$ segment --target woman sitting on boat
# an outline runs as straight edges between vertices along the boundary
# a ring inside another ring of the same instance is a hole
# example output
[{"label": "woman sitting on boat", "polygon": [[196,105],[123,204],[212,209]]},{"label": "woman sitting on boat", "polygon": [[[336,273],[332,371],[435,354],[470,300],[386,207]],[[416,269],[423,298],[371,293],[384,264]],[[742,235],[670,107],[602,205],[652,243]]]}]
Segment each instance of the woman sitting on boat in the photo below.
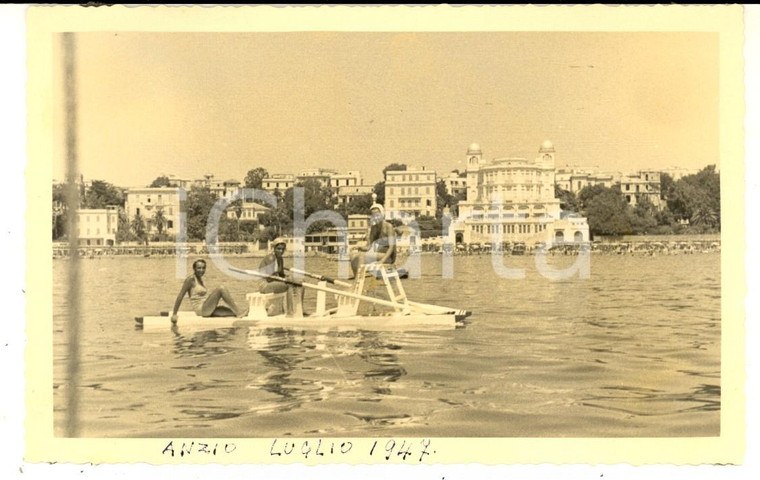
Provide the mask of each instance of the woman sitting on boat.
[{"label": "woman sitting on boat", "polygon": [[[206,260],[198,259],[193,264],[193,273],[186,278],[176,299],[171,318],[173,323],[177,323],[177,314],[186,293],[188,295],[193,309],[196,315],[204,317],[229,317],[233,316],[240,317],[244,316],[248,312],[241,312],[236,304],[227,288],[223,286],[217,287],[209,292],[202,280],[206,270]],[[218,305],[222,299],[228,306]]]},{"label": "woman sitting on boat", "polygon": [[396,233],[393,225],[385,221],[384,210],[382,205],[375,203],[370,208],[370,226],[367,243],[367,247],[359,247],[359,252],[354,254],[351,260],[351,266],[354,278],[360,266],[368,263],[393,264],[396,259]]}]

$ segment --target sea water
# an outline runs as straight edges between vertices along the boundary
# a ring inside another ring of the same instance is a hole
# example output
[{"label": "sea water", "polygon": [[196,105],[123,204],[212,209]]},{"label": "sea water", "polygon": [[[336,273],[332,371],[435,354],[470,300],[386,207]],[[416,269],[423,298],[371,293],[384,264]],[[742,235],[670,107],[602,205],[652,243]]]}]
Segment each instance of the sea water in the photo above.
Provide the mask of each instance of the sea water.
[{"label": "sea water", "polygon": [[[532,255],[504,258],[505,265],[526,270],[524,279],[504,279],[495,272],[490,255],[454,257],[453,278],[443,278],[442,256],[423,255],[421,277],[403,281],[411,300],[471,310],[473,314],[461,328],[442,330],[407,329],[396,331],[333,330],[321,324],[313,329],[237,328],[143,331],[134,327],[134,317],[170,310],[181,285],[175,258],[109,257],[82,260],[79,407],[79,433],[86,437],[280,437],[284,436],[623,437],[708,436],[720,434],[720,254],[701,254],[653,257],[591,255],[591,277],[550,280],[539,274]],[[54,434],[63,435],[66,416],[66,321],[68,260],[53,260]],[[241,305],[253,282],[226,276],[210,261],[205,279],[207,286],[226,285]],[[323,258],[307,258],[306,269],[326,275],[337,275],[337,263]],[[227,261],[241,268],[256,268],[258,258],[231,258]],[[571,264],[573,257],[550,257],[557,268]]]}]

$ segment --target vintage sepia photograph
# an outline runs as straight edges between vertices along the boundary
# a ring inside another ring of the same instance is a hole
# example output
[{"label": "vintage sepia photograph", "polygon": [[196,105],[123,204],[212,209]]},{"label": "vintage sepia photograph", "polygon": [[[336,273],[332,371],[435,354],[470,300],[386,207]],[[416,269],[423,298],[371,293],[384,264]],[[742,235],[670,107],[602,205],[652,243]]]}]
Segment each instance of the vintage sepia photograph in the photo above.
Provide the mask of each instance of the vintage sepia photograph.
[{"label": "vintage sepia photograph", "polygon": [[[161,28],[158,19],[172,10],[92,11],[91,25],[54,19],[46,8],[36,10],[46,76],[30,77],[40,92],[37,138],[34,184],[49,219],[41,222],[33,261],[50,289],[33,327],[50,362],[36,384],[50,392],[35,423],[55,442],[70,440],[137,440],[162,460],[352,462],[359,451],[367,463],[447,463],[458,439],[564,441],[595,439],[599,443],[652,439],[652,447],[696,444],[695,450],[740,455],[741,369],[735,368],[743,322],[742,291],[725,285],[743,278],[741,88],[741,47],[730,27],[741,29],[741,9],[723,7],[665,10],[678,15],[654,28],[642,28],[634,8],[629,28],[586,28],[579,15],[562,8],[532,15],[533,28],[519,28],[504,17],[504,28],[489,28],[506,9],[442,8],[463,23],[414,24],[383,8],[367,27],[348,29],[328,20],[339,14],[363,16],[369,9],[301,10],[315,15],[313,24],[284,22],[285,9],[251,10],[283,21],[283,27],[258,19],[254,25],[168,22]],[[467,458],[499,461],[500,456],[470,448]],[[553,19],[567,15],[573,28],[559,28]],[[126,27],[113,20],[120,17],[139,23]]]}]

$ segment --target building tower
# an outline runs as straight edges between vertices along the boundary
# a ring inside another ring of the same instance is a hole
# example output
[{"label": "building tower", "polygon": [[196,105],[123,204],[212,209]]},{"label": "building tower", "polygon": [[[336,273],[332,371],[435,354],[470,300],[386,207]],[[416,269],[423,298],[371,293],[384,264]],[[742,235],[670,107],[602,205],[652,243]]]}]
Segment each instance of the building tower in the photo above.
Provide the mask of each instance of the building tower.
[{"label": "building tower", "polygon": [[543,171],[542,174],[544,178],[541,179],[546,188],[542,189],[542,197],[548,200],[554,198],[555,176],[555,149],[552,143],[548,140],[544,141],[539,149],[539,158],[537,163],[542,166]]},{"label": "building tower", "polygon": [[473,143],[468,147],[467,154],[466,170],[467,186],[467,195],[466,197],[468,201],[478,201],[478,188],[480,171],[480,167],[482,160],[482,153],[480,145],[477,143]]}]

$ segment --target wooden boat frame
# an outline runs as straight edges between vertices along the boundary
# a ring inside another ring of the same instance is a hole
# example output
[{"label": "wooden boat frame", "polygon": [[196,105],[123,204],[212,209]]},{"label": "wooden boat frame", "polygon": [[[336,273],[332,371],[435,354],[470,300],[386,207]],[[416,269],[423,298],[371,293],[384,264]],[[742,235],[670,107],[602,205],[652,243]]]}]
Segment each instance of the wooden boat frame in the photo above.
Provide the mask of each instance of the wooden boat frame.
[{"label": "wooden boat frame", "polygon": [[[257,271],[231,268],[235,272],[285,283],[291,286],[286,293],[273,294],[251,293],[245,295],[250,309],[245,317],[202,317],[191,311],[180,311],[177,315],[176,328],[228,328],[242,326],[293,328],[344,328],[378,330],[395,330],[402,327],[439,328],[453,328],[471,314],[468,311],[410,301],[407,297],[398,272],[391,265],[369,264],[361,266],[353,283],[345,282],[293,269],[292,272],[319,280],[316,284],[268,276]],[[136,325],[145,330],[165,330],[173,326],[169,312],[162,312],[161,315],[135,317]],[[301,288],[313,289],[317,291],[316,306],[313,312],[305,316],[300,300],[301,296],[299,292]],[[383,299],[366,295],[367,279],[372,282],[381,281],[388,298]],[[388,308],[389,312],[371,315],[359,315],[359,307],[363,302]],[[338,304],[336,308],[326,309],[327,294],[335,295]],[[327,287],[328,282],[343,289]]]}]

